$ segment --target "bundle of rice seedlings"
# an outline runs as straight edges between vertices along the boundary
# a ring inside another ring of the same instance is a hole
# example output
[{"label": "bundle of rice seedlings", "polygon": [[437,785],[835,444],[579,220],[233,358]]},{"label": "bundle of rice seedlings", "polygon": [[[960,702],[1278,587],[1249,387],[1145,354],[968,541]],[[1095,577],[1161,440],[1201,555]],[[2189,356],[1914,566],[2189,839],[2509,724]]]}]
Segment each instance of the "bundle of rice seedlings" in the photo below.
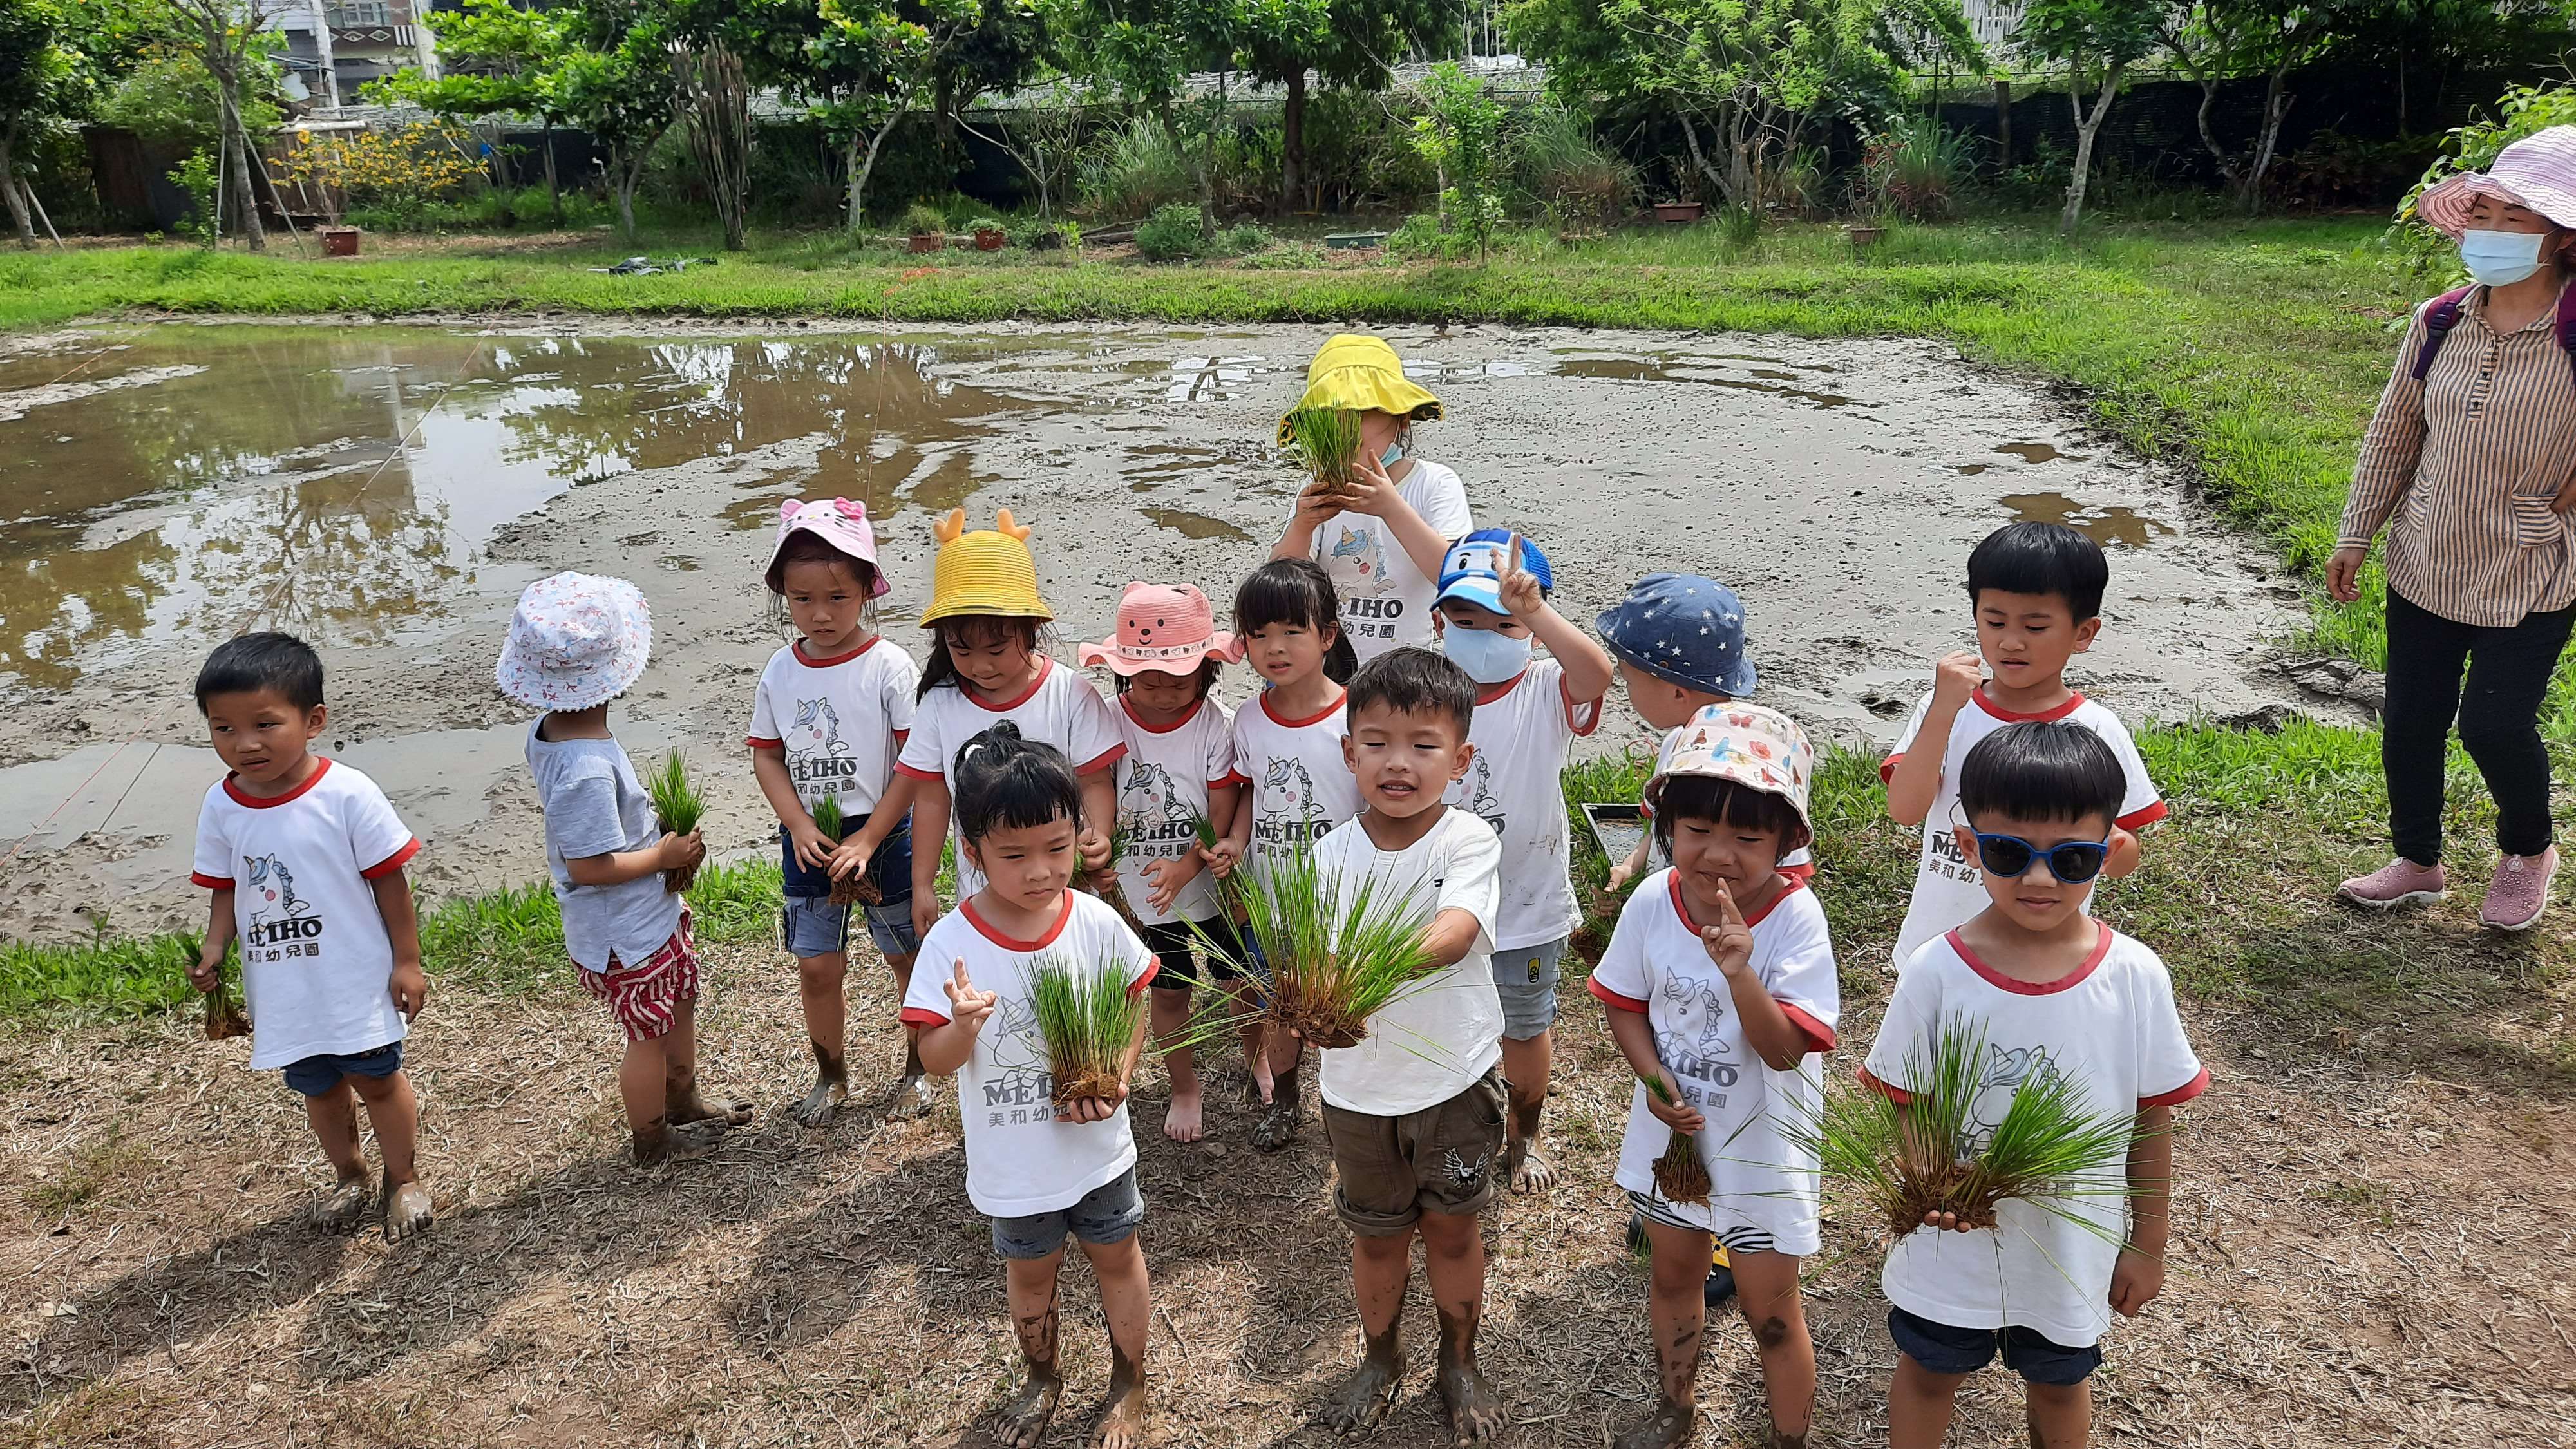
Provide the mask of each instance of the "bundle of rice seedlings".
[{"label": "bundle of rice seedlings", "polygon": [[[841,906],[855,904],[872,905],[882,903],[882,892],[864,870],[843,879],[834,879],[828,898],[830,904]],[[817,830],[837,843],[844,838],[846,823],[836,795],[827,795],[812,807],[810,815]]]},{"label": "bundle of rice seedlings", "polygon": [[[1698,1151],[1694,1135],[1672,1129],[1667,1147],[1652,1165],[1657,1195],[1676,1204],[1703,1206],[1707,1204],[1713,1187],[1712,1178]],[[1678,1106],[1659,1077],[1641,1079],[1648,1091],[1668,1106]]]},{"label": "bundle of rice seedlings", "polygon": [[1085,1098],[1113,1099],[1122,1083],[1128,1053],[1148,1010],[1142,992],[1131,992],[1125,973],[1085,968],[1059,954],[1049,953],[1032,964],[1030,982],[1035,1019],[1049,1056],[1054,1102],[1060,1107]]},{"label": "bundle of rice seedlings", "polygon": [[1435,968],[1424,946],[1424,928],[1410,921],[1406,901],[1374,877],[1364,881],[1344,906],[1337,878],[1321,870],[1309,841],[1277,863],[1237,871],[1232,880],[1250,926],[1271,966],[1267,1019],[1323,1048],[1348,1048],[1365,1039],[1367,1019],[1418,986]]},{"label": "bundle of rice seedlings", "polygon": [[[685,836],[698,829],[704,814],[703,802],[689,778],[681,755],[675,747],[669,754],[664,765],[646,781],[647,792],[655,809],[660,829],[668,833]],[[686,891],[695,879],[695,868],[663,871],[666,889],[676,892]]]},{"label": "bundle of rice seedlings", "polygon": [[1317,481],[1336,493],[1353,491],[1357,482],[1355,463],[1362,440],[1358,413],[1345,409],[1320,408],[1297,411],[1290,420],[1295,454]]},{"label": "bundle of rice seedlings", "polygon": [[[224,963],[218,963],[216,987],[204,996],[204,1033],[207,1040],[222,1040],[251,1035],[252,1028]],[[194,936],[183,937],[188,955],[192,960],[202,954],[202,939]]]},{"label": "bundle of rice seedlings", "polygon": [[2101,1234],[2120,1231],[2061,1205],[2083,1197],[2127,1197],[2125,1162],[2136,1130],[2134,1113],[2087,1113],[2081,1086],[2070,1074],[2049,1068],[2030,1073],[2015,1087],[2001,1119],[1988,1131],[1975,1112],[1988,1080],[1991,1057],[1982,1028],[1954,1018],[1908,1052],[1906,1075],[1913,1088],[1904,1104],[1866,1088],[1831,1093],[1810,1122],[1784,1124],[1791,1138],[1817,1153],[1823,1173],[1849,1183],[1897,1239],[1924,1225],[1927,1215],[1948,1213],[1972,1228],[1995,1228],[1999,1203],[2015,1198]]}]

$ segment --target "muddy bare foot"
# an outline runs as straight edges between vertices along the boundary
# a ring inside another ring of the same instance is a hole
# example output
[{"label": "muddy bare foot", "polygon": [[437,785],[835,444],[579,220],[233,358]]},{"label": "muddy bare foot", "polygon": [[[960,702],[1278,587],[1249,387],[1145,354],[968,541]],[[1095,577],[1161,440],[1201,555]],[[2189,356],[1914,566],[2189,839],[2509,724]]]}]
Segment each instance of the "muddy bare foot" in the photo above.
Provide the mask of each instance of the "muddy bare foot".
[{"label": "muddy bare foot", "polygon": [[1353,1433],[1370,1428],[1383,1420],[1394,1404],[1405,1366],[1401,1355],[1370,1355],[1330,1394],[1316,1416],[1317,1422],[1340,1433]]},{"label": "muddy bare foot", "polygon": [[1286,1096],[1272,1104],[1252,1134],[1251,1145],[1261,1152],[1276,1152],[1290,1145],[1295,1139],[1300,1121],[1299,1103],[1294,1096]]},{"label": "muddy bare foot", "polygon": [[792,1115],[800,1125],[809,1128],[821,1128],[831,1121],[838,1105],[847,1098],[846,1077],[831,1075],[819,1075],[809,1093],[792,1109]]},{"label": "muddy bare foot", "polygon": [[1062,1389],[1060,1376],[1033,1372],[1001,1411],[995,1437],[1007,1449],[1034,1449],[1043,1437],[1055,1411]]},{"label": "muddy bare foot", "polygon": [[1144,1449],[1147,1387],[1141,1375],[1120,1362],[1113,1373],[1109,1400],[1095,1433],[1094,1442],[1098,1449]]},{"label": "muddy bare foot", "polygon": [[1665,1449],[1690,1443],[1697,1427],[1696,1407],[1666,1401],[1658,1405],[1654,1414],[1617,1438],[1612,1449]]},{"label": "muddy bare foot", "polygon": [[427,1232],[434,1218],[431,1196],[417,1180],[396,1185],[388,1179],[384,1186],[384,1210],[383,1233],[387,1242],[400,1242]]},{"label": "muddy bare foot", "polygon": [[673,1127],[696,1127],[702,1132],[711,1129],[718,1131],[748,1125],[753,1119],[754,1109],[751,1103],[726,1100],[707,1101],[692,1088],[685,1096],[674,1098],[669,1108],[669,1120]]},{"label": "muddy bare foot", "polygon": [[1203,1134],[1202,1099],[1200,1092],[1195,1088],[1185,1093],[1175,1088],[1164,1125],[1165,1136],[1176,1142],[1189,1143],[1200,1141]]},{"label": "muddy bare foot", "polygon": [[310,1214],[314,1227],[326,1232],[347,1233],[355,1231],[364,1213],[374,1199],[373,1185],[362,1167],[355,1175],[338,1177],[332,1190],[314,1205]]},{"label": "muddy bare foot", "polygon": [[894,1091],[889,1116],[893,1118],[907,1118],[927,1115],[933,1108],[935,1097],[929,1080],[924,1076],[912,1073],[899,1081]]},{"label": "muddy bare foot", "polygon": [[1472,1359],[1442,1364],[1436,1376],[1436,1387],[1448,1408],[1453,1434],[1458,1444],[1481,1443],[1494,1437],[1506,1425],[1502,1403]]},{"label": "muddy bare foot", "polygon": [[1526,1194],[1548,1192],[1557,1182],[1557,1173],[1550,1163],[1533,1151],[1528,1138],[1512,1138],[1507,1145],[1503,1164],[1505,1179],[1513,1191]]}]

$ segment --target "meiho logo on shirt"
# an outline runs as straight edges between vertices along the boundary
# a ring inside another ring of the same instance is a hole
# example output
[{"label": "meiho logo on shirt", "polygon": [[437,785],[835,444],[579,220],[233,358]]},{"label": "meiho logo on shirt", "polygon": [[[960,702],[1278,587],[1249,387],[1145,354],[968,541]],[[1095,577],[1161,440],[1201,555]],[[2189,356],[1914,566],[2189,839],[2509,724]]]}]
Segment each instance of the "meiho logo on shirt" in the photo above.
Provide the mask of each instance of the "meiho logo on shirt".
[{"label": "meiho logo on shirt", "polygon": [[296,895],[291,871],[279,856],[245,856],[245,868],[239,889],[246,892],[248,919],[239,936],[245,962],[269,963],[320,954],[324,922],[309,902]]},{"label": "meiho logo on shirt", "polygon": [[1741,1067],[1730,1059],[1731,1047],[1726,1034],[1726,1000],[1712,984],[1675,974],[1666,976],[1659,991],[1666,1025],[1655,1034],[1659,1058],[1684,1087],[1685,1096],[1715,1109],[1726,1106],[1725,1091],[1694,1090],[1692,1082],[1719,1089],[1732,1088],[1741,1077]]},{"label": "meiho logo on shirt", "polygon": [[1320,813],[1312,778],[1302,761],[1293,757],[1272,758],[1264,772],[1253,827],[1254,842],[1265,847],[1282,848],[1322,838],[1334,824]]},{"label": "meiho logo on shirt", "polygon": [[1506,817],[1502,802],[1492,791],[1492,762],[1489,756],[1479,753],[1475,758],[1472,777],[1472,791],[1464,806],[1467,811],[1484,821],[1499,838],[1506,838]]},{"label": "meiho logo on shirt", "polygon": [[1181,800],[1167,769],[1160,765],[1134,761],[1131,755],[1119,801],[1119,823],[1128,847],[1136,853],[1161,857],[1176,857],[1187,853],[1180,843],[1197,844],[1196,814]]},{"label": "meiho logo on shirt", "polygon": [[1968,882],[1978,881],[1981,876],[1980,868],[1962,852],[1953,830],[1927,828],[1927,866],[1951,879]]}]

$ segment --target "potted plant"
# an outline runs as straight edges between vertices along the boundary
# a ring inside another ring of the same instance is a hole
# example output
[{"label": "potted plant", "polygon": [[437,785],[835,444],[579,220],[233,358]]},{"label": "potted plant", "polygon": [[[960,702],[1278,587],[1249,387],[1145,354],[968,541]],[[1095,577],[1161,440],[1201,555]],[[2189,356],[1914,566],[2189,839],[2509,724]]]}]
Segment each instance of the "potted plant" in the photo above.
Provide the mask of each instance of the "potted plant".
[{"label": "potted plant", "polygon": [[1695,223],[1702,219],[1705,209],[1704,203],[1696,201],[1675,201],[1654,202],[1654,211],[1658,222],[1670,224],[1686,224]]},{"label": "potted plant", "polygon": [[1866,220],[1846,225],[1845,230],[1848,241],[1855,249],[1873,246],[1880,242],[1885,234],[1885,227],[1877,220]]},{"label": "potted plant", "polygon": [[974,237],[975,250],[988,252],[1002,249],[1007,244],[1008,234],[1002,222],[989,216],[974,218],[967,225],[967,229]]},{"label": "potted plant", "polygon": [[906,210],[903,221],[908,234],[908,250],[912,253],[933,253],[943,250],[947,244],[945,215],[936,208],[923,203],[916,203]]}]

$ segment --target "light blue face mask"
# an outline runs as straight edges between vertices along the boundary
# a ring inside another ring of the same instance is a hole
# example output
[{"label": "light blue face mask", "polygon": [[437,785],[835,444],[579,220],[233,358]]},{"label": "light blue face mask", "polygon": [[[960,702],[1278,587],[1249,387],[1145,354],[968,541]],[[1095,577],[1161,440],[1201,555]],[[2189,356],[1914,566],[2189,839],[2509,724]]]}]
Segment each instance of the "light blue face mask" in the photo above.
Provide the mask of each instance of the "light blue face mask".
[{"label": "light blue face mask", "polygon": [[1393,443],[1383,452],[1379,461],[1382,468],[1390,468],[1407,455],[1401,439]]},{"label": "light blue face mask", "polygon": [[1527,669],[1532,656],[1532,637],[1508,635],[1495,630],[1462,628],[1451,623],[1443,631],[1443,645],[1446,656],[1478,684],[1491,685],[1509,682]]},{"label": "light blue face mask", "polygon": [[2464,266],[2475,281],[2486,286],[2507,286],[2527,279],[2538,270],[2543,234],[2468,228],[2461,237],[2460,252]]}]

